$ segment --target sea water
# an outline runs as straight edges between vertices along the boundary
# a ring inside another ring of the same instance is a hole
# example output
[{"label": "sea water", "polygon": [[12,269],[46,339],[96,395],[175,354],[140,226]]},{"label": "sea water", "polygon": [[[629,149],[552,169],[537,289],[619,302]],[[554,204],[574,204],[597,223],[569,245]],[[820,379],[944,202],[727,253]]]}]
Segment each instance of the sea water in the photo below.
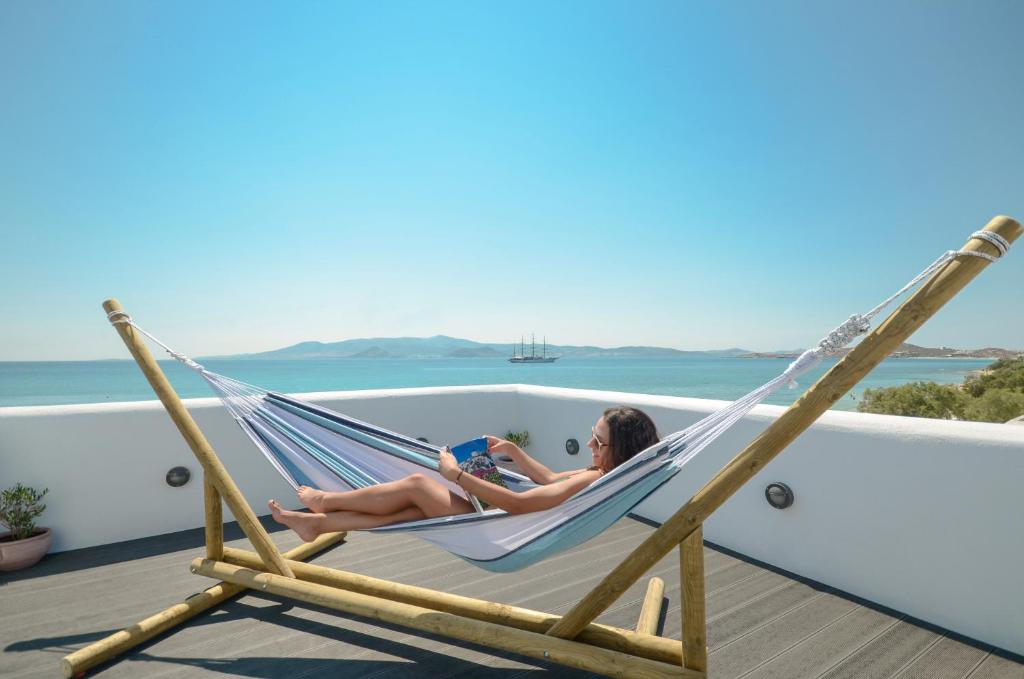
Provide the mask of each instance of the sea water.
[{"label": "sea water", "polygon": [[[413,387],[454,386],[514,383],[728,400],[734,400],[782,372],[789,363],[788,359],[690,356],[667,358],[562,358],[550,364],[512,364],[502,358],[357,358],[265,360],[210,360],[203,363],[210,370],[265,389],[288,393]],[[0,362],[0,406],[46,405],[151,400],[156,398],[135,363],[127,360],[71,362]],[[886,359],[833,408],[854,411],[865,388],[894,386],[921,380],[959,384],[969,372],[980,370],[992,362],[988,359],[903,359]],[[159,362],[180,395],[185,398],[213,395],[201,377],[174,361]],[[766,402],[786,406],[836,362],[832,358],[802,378],[797,389],[782,389]]]}]

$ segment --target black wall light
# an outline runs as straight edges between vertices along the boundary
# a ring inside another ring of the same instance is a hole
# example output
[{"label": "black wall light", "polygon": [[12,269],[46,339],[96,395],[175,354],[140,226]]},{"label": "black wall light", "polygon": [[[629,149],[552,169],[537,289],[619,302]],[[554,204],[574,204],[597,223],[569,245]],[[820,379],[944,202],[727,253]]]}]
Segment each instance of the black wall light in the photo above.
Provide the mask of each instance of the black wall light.
[{"label": "black wall light", "polygon": [[566,452],[570,455],[578,455],[580,448],[578,441],[574,438],[570,438],[566,440],[565,445]]},{"label": "black wall light", "polygon": [[795,498],[793,492],[789,486],[781,482],[772,482],[765,487],[765,495],[766,499],[771,506],[777,509],[784,509],[790,507],[793,503]]},{"label": "black wall light", "polygon": [[189,470],[183,466],[177,466],[168,471],[165,478],[168,485],[175,488],[183,486],[189,482],[191,475]]}]

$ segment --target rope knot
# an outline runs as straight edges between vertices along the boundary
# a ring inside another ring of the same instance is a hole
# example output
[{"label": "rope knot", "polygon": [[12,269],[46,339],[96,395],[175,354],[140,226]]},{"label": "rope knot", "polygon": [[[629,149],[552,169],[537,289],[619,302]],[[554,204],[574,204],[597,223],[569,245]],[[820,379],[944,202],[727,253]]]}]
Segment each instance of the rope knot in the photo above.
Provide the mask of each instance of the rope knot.
[{"label": "rope knot", "polygon": [[193,369],[201,372],[205,372],[205,367],[185,355],[175,351],[168,350],[167,353],[173,358]]},{"label": "rope knot", "polygon": [[818,343],[818,347],[827,355],[833,355],[848,344],[854,337],[867,332],[870,328],[870,321],[866,316],[859,314],[854,314],[842,324],[833,330]]}]

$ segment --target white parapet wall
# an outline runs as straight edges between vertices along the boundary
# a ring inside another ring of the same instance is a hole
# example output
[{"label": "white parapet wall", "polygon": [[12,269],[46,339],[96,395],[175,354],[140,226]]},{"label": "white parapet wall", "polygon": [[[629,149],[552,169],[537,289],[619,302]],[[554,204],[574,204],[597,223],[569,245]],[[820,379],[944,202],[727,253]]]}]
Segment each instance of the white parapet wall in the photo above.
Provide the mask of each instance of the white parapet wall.
[{"label": "white parapet wall", "polygon": [[[705,539],[764,562],[1015,653],[1024,653],[1024,589],[1019,580],[1024,557],[1024,427],[829,412],[718,510],[705,527]],[[55,551],[92,546],[201,526],[203,519],[201,470],[158,402],[0,409],[0,487],[19,482],[51,489],[42,523],[55,528]],[[458,442],[480,434],[528,429],[532,440],[529,451],[559,471],[589,464],[588,431],[606,405],[625,403],[650,411],[663,434],[684,427],[724,404],[716,401],[516,385],[306,394],[303,398],[432,442]],[[258,514],[264,514],[267,497],[286,499],[294,506],[294,495],[214,399],[188,400],[188,407]],[[745,445],[784,411],[777,406],[759,406],[636,510],[656,522],[666,519]],[[775,510],[765,502],[764,488],[771,481],[788,483],[797,499],[789,509]],[[164,482],[168,469],[181,465],[193,471],[193,481],[179,489]],[[576,438],[580,454],[569,456],[564,443]]]}]

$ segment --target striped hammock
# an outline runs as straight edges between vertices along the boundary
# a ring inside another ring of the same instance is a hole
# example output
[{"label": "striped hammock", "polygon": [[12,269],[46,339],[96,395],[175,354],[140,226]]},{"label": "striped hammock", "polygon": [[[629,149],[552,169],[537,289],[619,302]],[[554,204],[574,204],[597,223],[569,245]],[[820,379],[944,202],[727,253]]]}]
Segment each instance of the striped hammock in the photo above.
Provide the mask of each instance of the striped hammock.
[{"label": "striped hammock", "polygon": [[[790,370],[736,402],[651,446],[554,508],[523,514],[510,514],[496,507],[479,512],[393,524],[368,530],[376,532],[411,532],[482,568],[502,572],[518,570],[596,536],[673,477],[690,460],[764,398],[819,362],[817,353],[798,370]],[[203,369],[199,373],[218,394],[240,426],[280,474],[293,487],[304,485],[329,491],[352,490],[402,478],[417,472],[429,477],[463,497],[465,490],[443,478],[438,472],[439,447],[283,394],[265,391]],[[529,479],[508,469],[498,469],[508,489],[519,492],[535,486]]]},{"label": "striped hammock", "polygon": [[[957,256],[966,254],[990,257],[981,253],[948,251],[903,288],[868,313],[853,316],[793,362],[780,375],[731,404],[680,431],[671,434],[603,476],[555,508],[524,514],[510,514],[500,509],[393,524],[369,530],[381,533],[410,532],[484,569],[503,572],[521,569],[598,535],[677,474],[693,458],[765,398],[809,370],[869,329],[871,319],[898,297]],[[124,312],[111,312],[112,322],[131,325],[167,350],[169,354],[197,372],[214,389],[243,430],[293,488],[304,485],[328,491],[352,490],[400,479],[412,473],[423,473],[460,495],[466,495],[462,488],[445,480],[437,471],[441,448],[289,396],[264,390],[212,372],[167,346],[138,326]],[[517,492],[535,486],[528,478],[507,470],[500,471],[507,486]]]}]

